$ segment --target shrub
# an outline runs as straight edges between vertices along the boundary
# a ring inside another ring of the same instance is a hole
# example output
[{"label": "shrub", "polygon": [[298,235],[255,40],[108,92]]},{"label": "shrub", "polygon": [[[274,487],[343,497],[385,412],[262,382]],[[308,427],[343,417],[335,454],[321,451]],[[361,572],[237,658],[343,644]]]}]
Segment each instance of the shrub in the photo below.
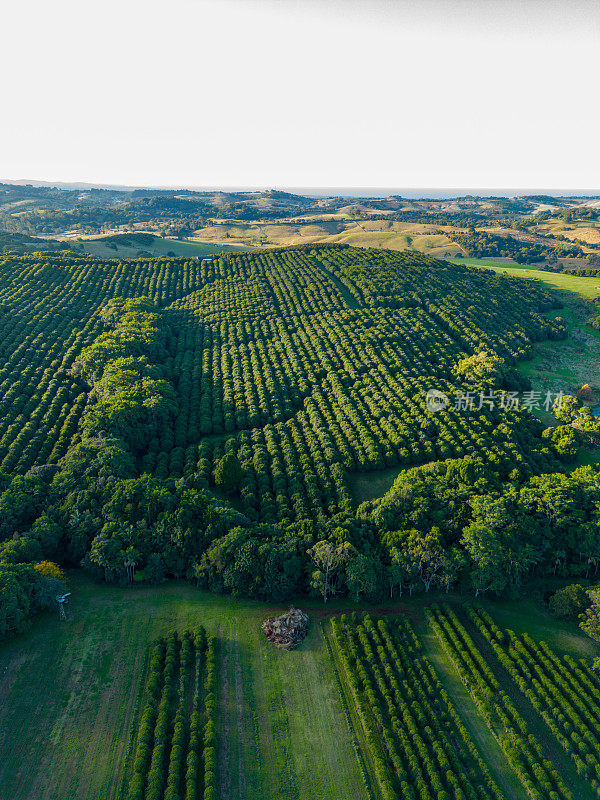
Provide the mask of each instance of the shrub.
[{"label": "shrub", "polygon": [[587,590],[579,584],[571,584],[559,590],[552,595],[549,600],[548,605],[550,612],[555,616],[562,618],[575,619],[589,607],[591,603]]}]

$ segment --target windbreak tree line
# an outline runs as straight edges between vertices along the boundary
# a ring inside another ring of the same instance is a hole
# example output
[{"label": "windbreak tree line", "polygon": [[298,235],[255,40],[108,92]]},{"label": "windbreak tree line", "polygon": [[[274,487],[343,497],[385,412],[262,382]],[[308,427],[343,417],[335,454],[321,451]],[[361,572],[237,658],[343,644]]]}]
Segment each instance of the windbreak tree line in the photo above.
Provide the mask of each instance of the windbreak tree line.
[{"label": "windbreak tree line", "polygon": [[522,241],[509,236],[494,235],[487,232],[470,229],[467,233],[450,235],[450,238],[461,246],[468,256],[477,258],[496,257],[511,258],[518,262],[527,264],[539,262],[549,258],[584,257],[585,253],[580,247],[571,242],[557,242],[553,245],[531,241]]},{"label": "windbreak tree line", "polygon": [[[582,570],[588,555],[573,541],[557,564],[547,544],[575,522],[586,525],[594,542],[596,476],[592,470],[564,473],[568,447],[561,450],[529,411],[500,404],[501,394],[527,387],[514,368],[535,341],[565,336],[564,323],[542,316],[558,304],[540,285],[427,258],[420,254],[311,245],[267,251],[220,255],[209,261],[170,259],[120,261],[43,255],[10,258],[0,263],[0,564],[28,592],[27,565],[46,558],[85,567],[102,579],[121,582],[186,577],[211,590],[281,600],[307,589],[324,596],[341,592],[364,598],[450,585],[465,576],[478,591],[517,585],[533,570]],[[350,473],[401,469],[397,483],[383,499],[356,507],[347,481]],[[426,408],[426,392],[433,388],[447,393],[450,404],[433,415]],[[454,396],[467,390],[487,392],[488,401],[461,409]],[[574,485],[586,500],[576,513],[564,499]],[[478,540],[491,542],[483,563],[477,562]]]}]

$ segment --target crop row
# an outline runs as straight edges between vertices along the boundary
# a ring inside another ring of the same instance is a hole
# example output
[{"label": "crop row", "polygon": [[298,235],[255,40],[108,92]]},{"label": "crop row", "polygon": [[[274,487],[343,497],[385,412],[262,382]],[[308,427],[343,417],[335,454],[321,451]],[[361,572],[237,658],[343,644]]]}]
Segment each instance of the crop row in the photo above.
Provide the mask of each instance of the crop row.
[{"label": "crop row", "polygon": [[502,689],[496,676],[456,615],[448,606],[432,606],[428,611],[429,620],[438,639],[491,731],[499,743],[508,761],[517,775],[531,800],[573,800],[573,795],[564,783],[553,764],[544,758],[541,748],[526,721],[515,707],[508,695]]},{"label": "crop row", "polygon": [[[520,292],[504,284],[505,304],[497,302],[497,278],[414,254],[377,253],[347,248],[302,247],[282,250],[221,255],[208,262],[161,259],[129,262],[23,257],[0,262],[0,471],[20,471],[60,460],[75,437],[91,387],[73,368],[82,351],[103,331],[102,309],[112,298],[149,296],[162,309],[169,332],[166,354],[160,369],[177,391],[177,413],[156,428],[139,460],[143,470],[164,478],[200,473],[210,481],[222,452],[236,452],[245,473],[240,488],[242,509],[250,519],[283,524],[310,517],[320,522],[353,506],[345,474],[400,465],[407,466],[480,453],[503,474],[543,470],[548,464],[548,449],[538,436],[524,442],[528,427],[517,413],[484,409],[466,414],[450,408],[428,417],[424,401],[427,388],[435,387],[453,395],[452,367],[460,358],[496,341],[498,351],[510,357],[523,352],[530,340],[546,337],[552,324],[538,315],[551,302],[538,286]],[[339,284],[355,299],[349,306]]]},{"label": "crop row", "polygon": [[181,638],[176,631],[155,643],[151,652],[148,674],[135,741],[132,770],[127,791],[127,800],[217,800],[215,720],[217,677],[216,654],[216,639],[207,635],[202,627],[194,632],[186,631]]},{"label": "crop row", "polygon": [[330,622],[334,649],[342,662],[341,677],[348,685],[367,744],[367,760],[380,795],[385,800],[502,800],[502,796],[430,663],[420,652],[420,644],[406,619],[376,620],[367,615],[360,618],[355,613],[350,620],[345,615]]},{"label": "crop row", "polygon": [[[458,269],[443,261],[434,262],[435,268],[424,271],[423,266],[433,262],[421,253],[402,254],[402,269],[398,270],[398,255],[389,251],[383,253],[367,249],[361,259],[354,258],[345,250],[318,251],[317,255],[330,270],[354,286],[357,295],[365,305],[373,307],[426,307],[444,329],[451,330],[455,340],[460,340],[465,350],[491,347],[506,356],[517,357],[525,355],[529,350],[531,341],[552,334],[553,326],[546,323],[539,313],[552,307],[554,302],[550,294],[540,287],[510,277],[486,274],[485,279],[480,271]],[[449,291],[440,292],[445,283]]]},{"label": "crop row", "polygon": [[168,304],[200,283],[214,279],[213,266],[197,262],[103,262],[97,260],[23,257],[0,260],[0,471],[24,472],[32,466],[56,461],[66,452],[85,406],[87,386],[71,374],[71,369],[81,350],[97,336],[103,327],[97,311],[114,296],[152,296],[158,303]]},{"label": "crop row", "polygon": [[502,631],[494,623],[490,616],[479,606],[469,608],[469,616],[478,629],[490,643],[503,666],[521,691],[541,714],[557,740],[574,761],[578,774],[585,776],[597,793],[600,789],[600,680],[584,659],[576,661],[568,655],[559,656],[545,642],[537,643],[527,634],[517,634],[510,630]]},{"label": "crop row", "polygon": [[[306,253],[302,251],[239,254],[221,259],[228,273],[172,305],[178,338],[171,362],[181,406],[173,430],[165,429],[159,441],[153,443],[144,467],[162,477],[199,472],[209,479],[222,452],[236,452],[245,471],[240,494],[244,512],[252,519],[283,523],[308,516],[319,520],[348,509],[351,501],[343,473],[379,469],[398,464],[409,466],[438,459],[481,453],[502,472],[529,470],[527,451],[538,468],[545,466],[538,442],[521,442],[522,420],[514,414],[472,413],[465,415],[451,408],[425,423],[424,388],[433,383],[451,394],[450,376],[452,364],[465,353],[447,321],[442,323],[434,307],[407,297],[399,308],[345,308],[331,275],[351,286],[341,267],[350,260],[361,263],[372,256],[334,249]],[[395,272],[395,281],[405,281],[405,274],[422,272],[422,264],[403,263],[403,272]],[[529,308],[518,311],[537,338],[536,312]],[[422,275],[421,293],[431,279],[437,284],[437,269]]]}]

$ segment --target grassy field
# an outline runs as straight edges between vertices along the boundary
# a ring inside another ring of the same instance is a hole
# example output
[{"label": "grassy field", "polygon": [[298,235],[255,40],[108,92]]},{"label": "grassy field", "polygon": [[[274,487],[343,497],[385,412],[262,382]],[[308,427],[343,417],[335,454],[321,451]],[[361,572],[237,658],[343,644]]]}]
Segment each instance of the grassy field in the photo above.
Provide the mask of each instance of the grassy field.
[{"label": "grassy field", "polygon": [[[326,608],[316,601],[303,602],[313,620],[309,636],[297,652],[282,652],[267,644],[259,627],[264,616],[278,610],[261,603],[212,596],[180,582],[162,586],[121,588],[96,585],[78,573],[71,578],[72,597],[69,622],[62,624],[54,613],[39,617],[30,631],[0,645],[0,799],[9,800],[119,800],[119,781],[136,713],[139,687],[144,671],[148,644],[163,632],[200,623],[220,637],[219,758],[220,800],[368,800],[321,626],[316,622],[326,613],[340,613],[344,604],[334,602]],[[460,602],[459,596],[430,594],[372,608],[373,613],[409,613],[469,729],[507,790],[507,797],[517,799],[493,739],[460,688],[425,620],[424,607],[437,600]],[[574,624],[560,624],[546,613],[538,600],[485,603],[499,624],[546,640],[556,649],[583,656],[598,655],[598,647],[580,633]]]},{"label": "grassy field", "polygon": [[347,479],[348,484],[353,497],[357,505],[365,501],[375,499],[381,497],[388,492],[402,468],[398,465],[380,470],[363,472],[353,472],[348,474]]},{"label": "grassy field", "polygon": [[65,624],[49,613],[38,618],[31,630],[0,646],[0,799],[9,800],[117,800],[120,775],[129,741],[148,644],[163,632],[200,623],[223,640],[222,652],[220,769],[223,800],[294,799],[367,800],[319,626],[314,625],[302,649],[292,653],[280,652],[266,642],[259,625],[270,610],[263,604],[237,601],[200,592],[187,584],[122,589],[96,585],[79,575],[72,580],[71,621]]},{"label": "grassy field", "polygon": [[114,237],[105,237],[94,239],[83,239],[79,242],[83,245],[84,250],[94,256],[102,258],[136,258],[141,251],[150,253],[154,256],[166,256],[171,253],[177,256],[187,256],[191,257],[208,255],[213,253],[243,249],[239,246],[216,243],[214,244],[184,240],[166,239],[154,235],[149,242],[145,239],[137,241],[135,234],[124,235],[131,244],[125,244],[121,235]]},{"label": "grassy field", "polygon": [[323,215],[311,218],[311,224],[296,224],[292,221],[268,222],[245,222],[229,220],[220,223],[215,222],[195,232],[197,240],[218,243],[231,242],[253,246],[260,244],[267,246],[285,246],[302,243],[343,243],[353,246],[389,249],[398,251],[408,249],[422,252],[435,257],[450,257],[462,252],[460,246],[453,242],[443,233],[438,233],[440,226],[417,223],[409,223],[381,220],[357,220],[347,219],[342,216]]},{"label": "grassy field", "polygon": [[352,246],[380,248],[395,250],[413,250],[424,253],[433,257],[443,258],[455,255],[462,250],[458,245],[450,241],[447,236],[440,234],[416,233],[418,234],[400,233],[393,231],[380,231],[359,228],[350,230],[330,239],[330,241],[345,243]]},{"label": "grassy field", "polygon": [[490,260],[465,258],[461,259],[448,259],[452,262],[462,264],[488,268],[500,273],[506,272],[517,277],[539,280],[556,289],[575,293],[584,298],[593,300],[600,299],[600,283],[599,278],[579,277],[563,273],[552,272],[531,268],[526,268],[510,262],[495,262]]},{"label": "grassy field", "polygon": [[600,244],[600,226],[598,222],[587,220],[574,220],[567,222],[559,218],[552,218],[539,222],[536,226],[536,233],[540,235],[561,235],[570,240],[578,240],[592,245],[596,245]]}]

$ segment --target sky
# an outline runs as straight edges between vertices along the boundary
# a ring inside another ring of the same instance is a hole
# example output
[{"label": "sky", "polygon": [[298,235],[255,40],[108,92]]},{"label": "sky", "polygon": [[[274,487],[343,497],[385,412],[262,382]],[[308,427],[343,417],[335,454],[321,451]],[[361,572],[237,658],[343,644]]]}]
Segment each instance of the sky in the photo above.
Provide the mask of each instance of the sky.
[{"label": "sky", "polygon": [[0,62],[3,80],[0,126],[0,178],[150,186],[343,187],[524,187],[600,191],[598,74],[600,58],[600,0],[243,0],[22,0],[3,5]]}]

